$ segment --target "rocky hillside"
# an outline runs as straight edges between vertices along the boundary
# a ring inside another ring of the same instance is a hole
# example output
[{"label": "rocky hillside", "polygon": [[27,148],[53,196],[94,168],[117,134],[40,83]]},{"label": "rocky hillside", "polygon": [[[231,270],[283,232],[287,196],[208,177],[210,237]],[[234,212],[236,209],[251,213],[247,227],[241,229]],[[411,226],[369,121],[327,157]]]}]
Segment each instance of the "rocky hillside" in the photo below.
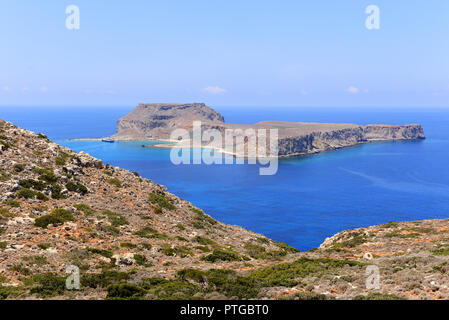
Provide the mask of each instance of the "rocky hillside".
[{"label": "rocky hillside", "polygon": [[118,120],[117,127],[117,131],[113,138],[125,140],[130,139],[169,139],[172,131],[178,128],[186,128],[190,129],[194,120],[206,123],[214,122],[223,123],[224,119],[221,114],[201,103],[194,103],[192,104],[140,104],[131,112]]},{"label": "rocky hillside", "polygon": [[[192,131],[193,121],[201,121],[203,130],[213,128],[223,132],[227,129],[277,129],[279,138],[279,156],[284,157],[303,155],[327,151],[373,141],[425,139],[423,128],[419,124],[403,125],[372,125],[362,126],[354,124],[332,123],[312,123],[277,121],[265,121],[254,124],[233,124],[225,123],[223,117],[216,111],[199,102],[192,104],[142,104],[127,115],[118,120],[117,132],[112,138],[119,140],[140,140],[144,139],[165,140],[170,139],[170,135],[173,130],[180,128]],[[242,138],[244,145],[242,150],[248,150],[246,143],[249,139]],[[248,151],[243,154],[234,154],[240,156],[246,156]],[[269,151],[269,143],[265,148]],[[164,148],[170,145],[163,145]],[[234,143],[239,144],[238,140]]]},{"label": "rocky hillside", "polygon": [[[326,241],[321,247],[302,254],[295,249],[239,227],[226,225],[213,219],[200,209],[168,192],[166,188],[129,171],[107,165],[84,153],[77,153],[51,142],[44,134],[36,134],[16,127],[8,122],[0,121],[0,299],[271,299],[331,299],[376,298],[439,299],[448,298],[449,221],[428,221],[409,223],[390,223],[386,225],[343,232]],[[378,265],[380,269],[380,289],[369,290],[365,285],[367,265]],[[80,287],[77,291],[66,288],[66,271],[69,266],[77,266],[80,271]]]}]

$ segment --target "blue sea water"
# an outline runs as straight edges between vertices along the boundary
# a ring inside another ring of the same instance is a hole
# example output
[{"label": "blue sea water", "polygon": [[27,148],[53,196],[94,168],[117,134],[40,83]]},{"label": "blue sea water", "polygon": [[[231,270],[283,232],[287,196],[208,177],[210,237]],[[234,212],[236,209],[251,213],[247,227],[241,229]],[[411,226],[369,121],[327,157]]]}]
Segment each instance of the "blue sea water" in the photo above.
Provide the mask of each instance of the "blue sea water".
[{"label": "blue sea water", "polygon": [[133,106],[120,108],[94,107],[90,108],[0,107],[0,118],[35,132],[44,132],[53,140],[74,150],[87,152],[107,163],[138,172],[143,176],[168,187],[169,191],[192,202],[215,218],[229,224],[239,225],[304,250],[317,246],[327,237],[345,229],[367,226],[389,222],[433,218],[449,218],[449,109],[346,108],[266,108],[248,107],[244,108],[218,107],[228,123],[252,123],[268,119],[311,122],[339,122],[365,124],[376,123],[398,124],[419,123],[423,125],[427,139],[422,141],[389,142],[373,143],[305,157],[280,160],[278,173],[273,176],[259,176],[259,166],[249,165],[173,165],[169,159],[169,149],[141,148],[141,144],[149,142],[120,142],[111,144],[91,141],[68,141],[72,138],[103,137],[114,133],[117,119],[133,109]]}]

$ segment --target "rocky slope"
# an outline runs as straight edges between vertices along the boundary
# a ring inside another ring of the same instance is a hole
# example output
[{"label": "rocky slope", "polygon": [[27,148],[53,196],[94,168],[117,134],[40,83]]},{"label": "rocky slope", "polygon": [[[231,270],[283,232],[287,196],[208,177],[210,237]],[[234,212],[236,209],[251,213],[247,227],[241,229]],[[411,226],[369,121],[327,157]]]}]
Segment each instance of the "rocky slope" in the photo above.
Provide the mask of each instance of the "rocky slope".
[{"label": "rocky slope", "polygon": [[[146,139],[165,140],[170,139],[170,135],[173,130],[181,128],[191,131],[193,126],[193,121],[201,121],[203,131],[212,128],[219,130],[223,133],[227,129],[277,129],[279,138],[279,156],[284,157],[303,155],[332,150],[373,141],[425,139],[423,128],[419,124],[401,125],[372,125],[362,126],[351,124],[311,123],[276,121],[266,121],[251,125],[225,123],[223,118],[219,113],[203,104],[195,103],[193,104],[141,104],[129,114],[119,119],[117,126],[117,132],[112,138],[119,140],[139,140]],[[247,155],[247,151],[242,155],[234,152],[235,155],[242,156]],[[244,150],[248,149],[245,141]],[[265,149],[269,150],[268,143]]]},{"label": "rocky slope", "polygon": [[[50,141],[42,134],[37,134],[18,128],[7,122],[0,122],[0,298],[7,299],[290,299],[342,299],[365,298],[448,299],[449,222],[444,220],[398,223],[343,232],[325,241],[321,247],[302,254],[295,249],[239,227],[226,225],[213,219],[195,206],[169,193],[166,188],[129,171],[107,165],[84,153],[76,153]],[[366,271],[367,265],[377,265],[380,269],[380,289],[366,289]],[[80,271],[80,287],[77,291],[66,288],[66,271],[68,266],[77,266]]]}]

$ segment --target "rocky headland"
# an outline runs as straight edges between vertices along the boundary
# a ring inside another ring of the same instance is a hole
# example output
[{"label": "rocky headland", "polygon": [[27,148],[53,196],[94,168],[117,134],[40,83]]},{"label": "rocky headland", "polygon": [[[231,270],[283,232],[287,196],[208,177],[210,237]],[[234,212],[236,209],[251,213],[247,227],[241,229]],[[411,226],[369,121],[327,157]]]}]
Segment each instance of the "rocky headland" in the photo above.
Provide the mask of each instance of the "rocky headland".
[{"label": "rocky headland", "polygon": [[[322,245],[307,252],[300,252],[296,249],[240,227],[227,225],[217,221],[192,204],[168,192],[166,188],[127,170],[111,166],[82,152],[77,153],[52,142],[43,134],[38,134],[19,128],[8,122],[0,121],[0,299],[7,299],[449,299],[449,220],[434,220],[411,222],[391,222],[383,225],[345,231],[325,240]],[[71,290],[66,286],[67,270],[76,266],[80,272],[80,289]],[[376,265],[380,271],[379,288],[366,288],[368,265]]]},{"label": "rocky headland", "polygon": [[[118,120],[116,134],[111,137],[116,140],[159,140],[163,141],[170,140],[170,136],[173,130],[181,128],[191,132],[193,128],[193,121],[201,121],[203,130],[216,129],[223,133],[226,129],[240,129],[244,130],[251,129],[278,129],[278,155],[282,157],[299,156],[337,149],[375,141],[409,140],[424,139],[425,137],[423,128],[418,124],[392,125],[375,124],[362,126],[362,125],[338,123],[313,123],[278,121],[265,121],[254,124],[235,124],[225,123],[224,118],[216,111],[202,103],[194,103],[190,104],[140,104],[131,112]],[[163,145],[168,148],[173,145]],[[242,156],[235,151],[235,155]]]}]

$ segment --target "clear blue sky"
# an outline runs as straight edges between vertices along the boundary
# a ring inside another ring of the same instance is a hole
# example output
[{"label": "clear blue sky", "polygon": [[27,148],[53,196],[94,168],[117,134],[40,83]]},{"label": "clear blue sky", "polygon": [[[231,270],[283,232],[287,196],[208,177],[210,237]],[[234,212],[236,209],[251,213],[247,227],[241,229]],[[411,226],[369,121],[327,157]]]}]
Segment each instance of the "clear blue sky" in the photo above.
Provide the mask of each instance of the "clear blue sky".
[{"label": "clear blue sky", "polygon": [[[327,0],[225,0],[131,0],[127,1],[85,0],[2,0],[0,4],[0,105],[134,105],[140,102],[205,102],[212,106],[240,105],[293,106],[449,106],[449,0],[347,0],[343,1]],[[380,6],[381,30],[365,29],[366,7],[371,4]],[[80,31],[67,30],[65,9],[70,3],[80,7]]]}]

